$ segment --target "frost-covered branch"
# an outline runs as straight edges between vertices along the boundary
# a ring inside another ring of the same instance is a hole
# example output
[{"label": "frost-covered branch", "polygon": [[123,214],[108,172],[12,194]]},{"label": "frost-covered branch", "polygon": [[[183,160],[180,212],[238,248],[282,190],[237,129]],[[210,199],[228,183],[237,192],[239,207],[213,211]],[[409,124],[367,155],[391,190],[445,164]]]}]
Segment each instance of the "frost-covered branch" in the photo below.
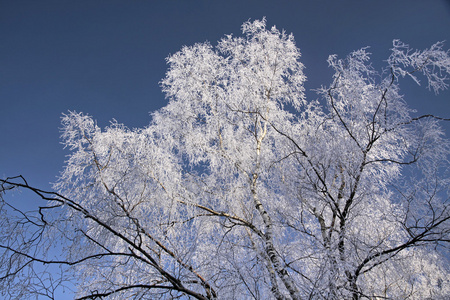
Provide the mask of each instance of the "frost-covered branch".
[{"label": "frost-covered branch", "polygon": [[421,83],[414,73],[422,73],[426,78],[428,82],[428,89],[433,89],[435,93],[448,88],[448,74],[450,74],[450,51],[443,50],[443,42],[439,42],[433,45],[428,49],[421,51],[412,49],[406,44],[398,40],[394,40],[393,43],[392,53],[388,60],[388,64],[390,65],[395,76],[399,76],[403,77],[408,76],[412,78],[417,84]]}]

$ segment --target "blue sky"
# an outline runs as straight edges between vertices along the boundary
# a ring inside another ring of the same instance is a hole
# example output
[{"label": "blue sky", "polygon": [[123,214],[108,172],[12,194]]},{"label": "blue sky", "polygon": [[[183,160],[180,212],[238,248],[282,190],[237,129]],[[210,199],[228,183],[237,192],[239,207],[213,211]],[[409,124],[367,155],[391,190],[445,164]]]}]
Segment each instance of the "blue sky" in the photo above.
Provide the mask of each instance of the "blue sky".
[{"label": "blue sky", "polygon": [[[308,79],[306,86],[308,90],[330,82],[331,71],[327,66],[326,60],[329,54],[344,56],[353,50],[370,45],[375,67],[381,67],[383,59],[387,58],[393,39],[400,39],[415,48],[425,48],[438,41],[447,40],[446,48],[450,48],[450,0],[359,0],[323,1],[319,0],[277,1],[245,0],[233,1],[191,1],[41,0],[0,0],[0,176],[24,175],[32,185],[48,190],[62,168],[67,151],[63,150],[59,138],[60,114],[72,110],[81,111],[94,116],[100,126],[105,126],[113,118],[130,127],[143,127],[150,121],[149,113],[163,106],[166,102],[158,84],[166,72],[165,58],[183,46],[208,40],[214,45],[225,34],[240,34],[240,26],[245,20],[266,17],[268,26],[274,25],[293,34],[302,53]],[[409,79],[402,83],[406,101],[423,113],[432,113],[450,117],[450,94],[447,90],[437,96],[423,88],[416,87]],[[307,95],[314,99],[314,92]]]}]

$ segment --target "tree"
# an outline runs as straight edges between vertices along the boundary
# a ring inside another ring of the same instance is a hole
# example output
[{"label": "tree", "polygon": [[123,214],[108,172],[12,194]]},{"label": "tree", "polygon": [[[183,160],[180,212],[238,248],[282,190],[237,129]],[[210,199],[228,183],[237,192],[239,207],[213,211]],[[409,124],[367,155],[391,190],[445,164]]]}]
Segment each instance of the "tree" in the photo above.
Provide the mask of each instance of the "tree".
[{"label": "tree", "polygon": [[[243,23],[243,37],[226,36],[214,47],[207,43],[186,47],[168,58],[168,71],[161,83],[169,104],[152,114],[152,121],[146,128],[132,130],[114,121],[102,131],[87,114],[70,112],[62,117],[62,140],[71,153],[53,193],[30,186],[22,176],[2,179],[0,288],[4,296],[15,300],[31,292],[51,298],[56,287],[70,281],[77,285],[77,299],[157,299],[181,298],[189,299],[440,299],[450,295],[448,260],[449,226],[449,145],[439,124],[444,119],[431,115],[414,116],[398,90],[401,77],[410,77],[419,84],[418,74],[422,74],[435,92],[447,88],[447,76],[450,72],[450,56],[440,42],[423,51],[414,51],[396,39],[385,69],[378,73],[370,64],[367,49],[356,50],[343,60],[331,55],[328,63],[335,72],[331,84],[318,89],[319,100],[306,102],[303,84],[305,80],[299,52],[292,36],[273,28],[267,30],[265,19]],[[29,190],[46,202],[36,212],[19,211],[4,195],[18,188]],[[57,242],[61,251],[59,258],[50,250]],[[46,266],[57,266],[61,272],[47,271]]]}]

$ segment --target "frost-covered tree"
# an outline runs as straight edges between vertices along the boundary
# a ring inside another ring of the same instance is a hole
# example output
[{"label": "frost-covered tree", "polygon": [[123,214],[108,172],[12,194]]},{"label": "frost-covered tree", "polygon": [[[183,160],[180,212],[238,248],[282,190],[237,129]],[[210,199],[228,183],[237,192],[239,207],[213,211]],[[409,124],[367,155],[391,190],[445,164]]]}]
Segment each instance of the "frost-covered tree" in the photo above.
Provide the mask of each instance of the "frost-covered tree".
[{"label": "frost-covered tree", "polygon": [[[169,68],[161,84],[169,103],[154,113],[148,127],[131,130],[116,121],[102,131],[87,114],[70,112],[62,118],[62,140],[71,153],[53,193],[31,187],[22,177],[1,179],[0,289],[4,298],[18,299],[34,293],[53,297],[52,291],[69,280],[75,285],[78,299],[362,299],[443,299],[450,295],[448,256],[449,230],[449,143],[438,123],[444,119],[430,115],[417,115],[407,106],[399,89],[401,77],[410,77],[418,83],[421,73],[435,92],[447,88],[447,77],[450,72],[450,58],[440,42],[423,51],[414,51],[396,39],[385,69],[377,73],[371,66],[367,49],[356,50],[343,60],[331,55],[328,61],[335,73],[329,85],[318,88],[319,100],[305,100],[303,67],[293,36],[273,28],[267,29],[265,19],[242,24],[243,37],[225,36],[215,48],[207,42],[184,48],[167,59]],[[18,211],[4,195],[17,187],[30,190],[46,202],[35,212]]]}]

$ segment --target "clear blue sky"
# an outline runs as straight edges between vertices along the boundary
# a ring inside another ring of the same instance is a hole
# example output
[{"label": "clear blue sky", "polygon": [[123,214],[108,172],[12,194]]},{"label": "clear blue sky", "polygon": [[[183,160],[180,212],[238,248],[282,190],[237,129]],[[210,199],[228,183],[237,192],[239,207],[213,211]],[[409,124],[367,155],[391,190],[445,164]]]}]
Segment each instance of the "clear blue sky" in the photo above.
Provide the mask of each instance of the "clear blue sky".
[{"label": "clear blue sky", "polygon": [[[438,41],[447,40],[446,48],[450,48],[450,0],[363,0],[343,1],[329,0],[265,1],[259,0],[217,1],[71,0],[0,0],[0,177],[23,174],[32,185],[48,189],[62,168],[67,151],[63,150],[59,140],[60,115],[68,110],[82,111],[94,116],[100,126],[105,126],[112,117],[130,127],[143,127],[150,121],[148,113],[166,104],[158,84],[166,70],[165,58],[183,46],[208,40],[213,44],[225,34],[239,34],[241,25],[245,20],[266,17],[268,24],[293,33],[302,53],[308,79],[306,88],[311,89],[330,83],[331,72],[327,67],[327,55],[335,53],[343,57],[352,50],[371,45],[375,66],[382,66],[380,60],[387,58],[393,39],[398,38],[416,48],[425,48]],[[411,81],[405,80],[402,85],[407,101],[421,112],[450,117],[450,93],[446,91],[437,96],[423,88],[415,87]]]}]

